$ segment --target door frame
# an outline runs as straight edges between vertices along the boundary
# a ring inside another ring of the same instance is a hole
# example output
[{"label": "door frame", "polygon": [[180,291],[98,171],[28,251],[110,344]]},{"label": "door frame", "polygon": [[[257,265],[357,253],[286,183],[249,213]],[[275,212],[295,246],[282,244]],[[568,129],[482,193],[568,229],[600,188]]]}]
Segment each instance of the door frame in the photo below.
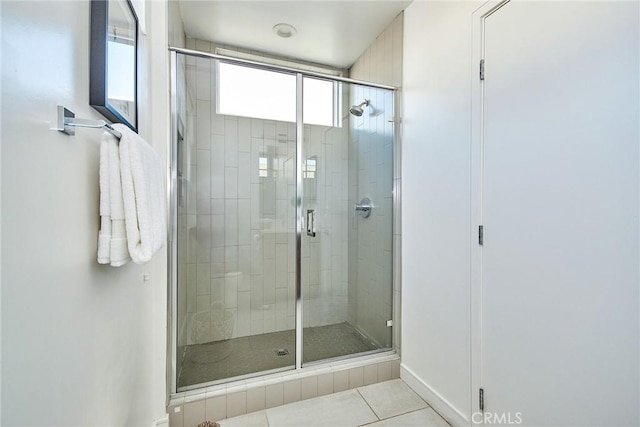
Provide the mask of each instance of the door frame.
[{"label": "door frame", "polygon": [[474,11],[472,15],[471,103],[471,113],[470,206],[471,231],[470,240],[470,368],[471,377],[470,386],[470,402],[471,426],[484,425],[483,419],[484,415],[480,408],[479,390],[483,388],[484,380],[483,369],[484,365],[483,312],[483,248],[479,243],[479,226],[483,224],[483,190],[484,113],[484,81],[480,79],[480,62],[485,57],[484,40],[485,20],[512,0],[490,0]]}]

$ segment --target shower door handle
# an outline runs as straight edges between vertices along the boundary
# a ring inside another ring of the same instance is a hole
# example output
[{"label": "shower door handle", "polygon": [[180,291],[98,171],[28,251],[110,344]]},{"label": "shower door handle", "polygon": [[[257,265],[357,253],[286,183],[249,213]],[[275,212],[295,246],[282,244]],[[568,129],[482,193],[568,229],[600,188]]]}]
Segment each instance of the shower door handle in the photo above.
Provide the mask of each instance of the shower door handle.
[{"label": "shower door handle", "polygon": [[315,210],[309,209],[307,210],[306,219],[306,224],[307,228],[306,232],[308,236],[315,237],[316,235],[315,213]]}]

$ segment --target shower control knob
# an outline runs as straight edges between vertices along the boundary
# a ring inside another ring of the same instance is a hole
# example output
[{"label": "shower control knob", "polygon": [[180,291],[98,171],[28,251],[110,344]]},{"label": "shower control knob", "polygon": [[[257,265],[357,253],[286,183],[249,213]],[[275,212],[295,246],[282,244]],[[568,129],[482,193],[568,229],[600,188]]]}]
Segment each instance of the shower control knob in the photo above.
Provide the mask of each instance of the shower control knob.
[{"label": "shower control knob", "polygon": [[371,214],[373,207],[371,199],[367,197],[364,197],[360,202],[355,204],[355,212],[360,214],[363,218],[368,218]]}]

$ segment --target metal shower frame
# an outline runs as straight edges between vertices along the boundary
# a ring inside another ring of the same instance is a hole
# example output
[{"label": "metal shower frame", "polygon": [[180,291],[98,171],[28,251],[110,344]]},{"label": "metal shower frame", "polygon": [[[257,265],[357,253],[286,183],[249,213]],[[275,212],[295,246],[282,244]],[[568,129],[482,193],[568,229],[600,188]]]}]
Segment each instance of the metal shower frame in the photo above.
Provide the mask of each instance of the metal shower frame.
[{"label": "metal shower frame", "polygon": [[[168,175],[169,184],[167,188],[168,194],[169,229],[168,236],[168,305],[167,328],[168,332],[167,347],[167,394],[168,398],[177,393],[177,272],[178,244],[177,185],[177,154],[179,125],[177,115],[177,55],[181,54],[192,57],[198,57],[265,70],[287,73],[296,77],[296,136],[297,144],[304,142],[303,105],[303,77],[319,78],[331,81],[353,84],[394,91],[394,106],[396,117],[398,109],[397,87],[280,66],[177,47],[169,47],[170,55],[170,73],[171,133]],[[303,190],[302,149],[296,149],[296,262],[295,285],[296,331],[295,370],[303,369],[302,362],[303,305],[302,296],[301,257],[303,225],[302,218],[303,213],[302,206]],[[399,210],[399,200],[394,171],[393,178],[393,228],[397,222],[396,214]],[[395,237],[392,232],[394,259],[392,263],[394,272],[398,267],[395,255],[400,248],[396,247]],[[395,283],[398,276],[394,273],[392,287],[392,301],[395,299],[394,294],[399,284]],[[398,340],[396,328],[393,328],[392,346],[395,347]],[[399,140],[398,126],[394,126],[394,147]],[[398,163],[399,149],[394,148],[394,170]],[[392,302],[392,318],[396,317],[396,304]]]}]

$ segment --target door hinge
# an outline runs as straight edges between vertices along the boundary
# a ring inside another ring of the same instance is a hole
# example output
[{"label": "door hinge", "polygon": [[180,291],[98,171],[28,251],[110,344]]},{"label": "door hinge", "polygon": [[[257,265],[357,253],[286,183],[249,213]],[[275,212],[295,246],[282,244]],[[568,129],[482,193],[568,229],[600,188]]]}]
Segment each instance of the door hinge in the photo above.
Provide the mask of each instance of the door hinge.
[{"label": "door hinge", "polygon": [[479,409],[484,412],[484,392],[483,388],[480,388],[479,391]]},{"label": "door hinge", "polygon": [[479,225],[478,230],[478,239],[479,245],[483,245],[484,236],[484,232],[483,225]]},{"label": "door hinge", "polygon": [[483,59],[480,60],[479,70],[479,74],[480,80],[484,80],[485,78],[485,60]]}]

